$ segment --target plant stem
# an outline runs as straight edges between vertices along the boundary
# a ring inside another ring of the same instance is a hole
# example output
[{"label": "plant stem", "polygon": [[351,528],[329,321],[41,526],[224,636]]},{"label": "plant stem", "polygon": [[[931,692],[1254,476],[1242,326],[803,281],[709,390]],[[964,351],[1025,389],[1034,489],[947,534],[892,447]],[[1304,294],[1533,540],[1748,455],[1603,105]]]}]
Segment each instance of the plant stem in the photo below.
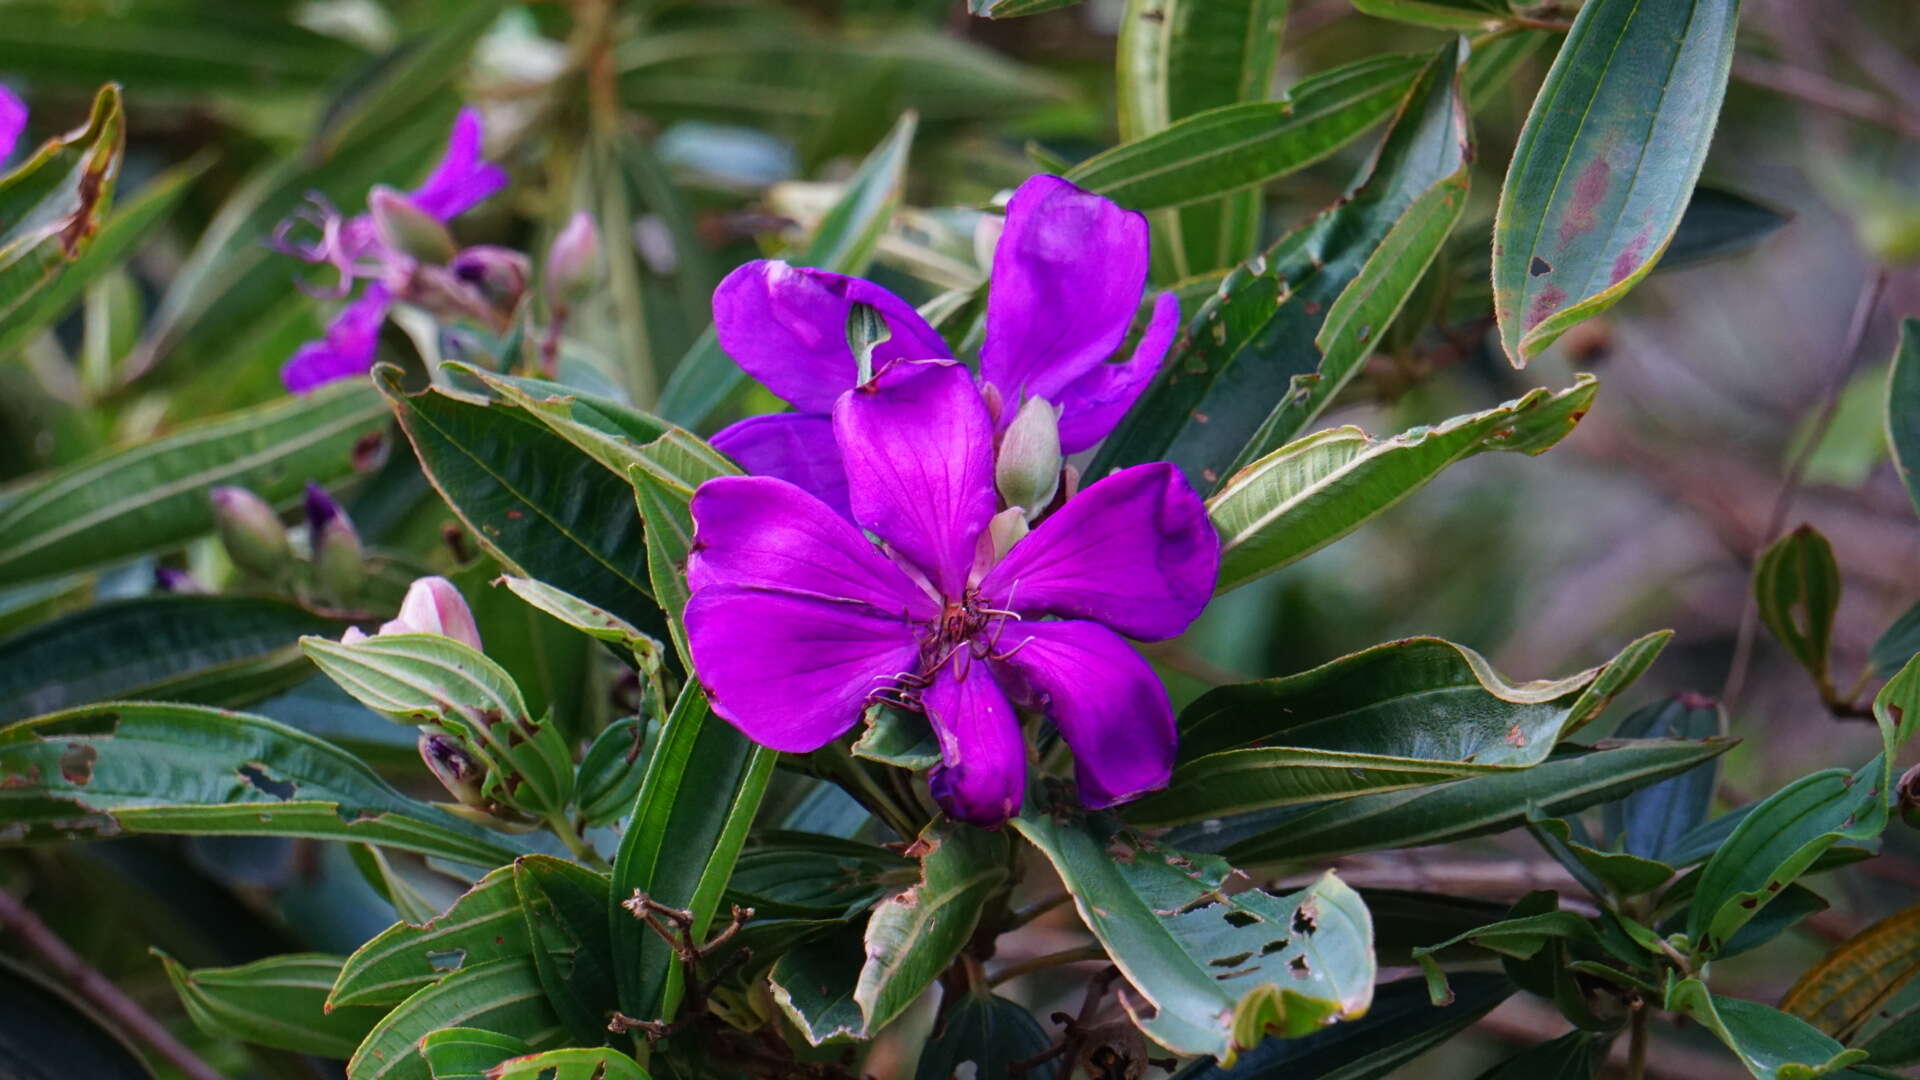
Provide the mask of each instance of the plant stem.
[{"label": "plant stem", "polygon": [[1004,925],[1002,932],[1017,929],[1067,902],[1071,897],[1069,893],[1063,891],[1028,904],[1012,912],[1008,920]]},{"label": "plant stem", "polygon": [[222,1080],[221,1074],[172,1036],[162,1024],[81,957],[14,896],[0,888],[0,928],[17,933],[25,945],[43,961],[49,973],[127,1033],[150,1046],[156,1054],[191,1080]]},{"label": "plant stem", "polygon": [[1053,967],[1105,959],[1107,955],[1104,949],[1096,943],[1034,957],[1014,964],[992,975],[988,984],[996,986],[1015,978],[1038,971]]},{"label": "plant stem", "polygon": [[567,817],[564,811],[556,811],[545,819],[550,829],[560,840],[577,861],[597,869],[606,869],[607,863],[586,841],[578,825]]},{"label": "plant stem", "polygon": [[1635,1001],[1629,1024],[1629,1051],[1626,1072],[1627,1080],[1644,1080],[1645,1075],[1648,1041],[1648,1004],[1644,1001]]}]

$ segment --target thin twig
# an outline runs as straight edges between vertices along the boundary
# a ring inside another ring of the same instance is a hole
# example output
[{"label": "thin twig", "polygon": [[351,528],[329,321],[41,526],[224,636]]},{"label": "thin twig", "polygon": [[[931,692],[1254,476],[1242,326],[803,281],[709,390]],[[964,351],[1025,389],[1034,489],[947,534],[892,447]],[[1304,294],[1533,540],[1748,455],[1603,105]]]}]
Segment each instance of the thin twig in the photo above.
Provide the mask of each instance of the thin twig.
[{"label": "thin twig", "polygon": [[81,957],[12,894],[0,888],[0,929],[12,931],[39,957],[56,980],[73,991],[124,1031],[151,1047],[156,1054],[191,1080],[222,1080],[221,1074],[172,1036],[164,1026]]},{"label": "thin twig", "polygon": [[1001,932],[1005,932],[1020,928],[1025,925],[1068,902],[1072,895],[1064,890],[1028,904],[1012,912],[1003,926]]},{"label": "thin twig", "polygon": [[1055,967],[1104,959],[1107,955],[1104,949],[1098,945],[1085,945],[1037,956],[1011,965],[989,976],[989,985],[996,986],[1027,974]]},{"label": "thin twig", "polygon": [[1920,115],[1906,109],[1902,104],[1861,88],[1840,82],[1820,72],[1749,56],[1740,56],[1733,61],[1732,74],[1738,80],[1803,102],[1825,110],[1871,123],[1913,139],[1920,139]]}]

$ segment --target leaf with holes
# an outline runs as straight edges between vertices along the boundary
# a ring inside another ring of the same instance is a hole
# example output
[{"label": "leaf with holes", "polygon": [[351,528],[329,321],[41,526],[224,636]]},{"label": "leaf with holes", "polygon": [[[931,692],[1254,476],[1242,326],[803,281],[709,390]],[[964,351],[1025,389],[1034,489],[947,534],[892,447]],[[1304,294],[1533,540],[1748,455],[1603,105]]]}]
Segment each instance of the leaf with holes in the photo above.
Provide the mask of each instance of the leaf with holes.
[{"label": "leaf with holes", "polygon": [[434,1080],[420,1044],[432,1032],[451,1027],[474,1027],[509,1036],[533,1050],[554,1047],[564,1041],[565,1029],[549,1004],[531,959],[518,956],[467,966],[405,998],[372,1030],[347,1065],[348,1080]]},{"label": "leaf with holes", "polygon": [[1502,344],[1514,365],[1523,366],[1572,326],[1613,305],[1651,270],[1676,231],[1704,163],[1730,71],[1739,0],[1676,0],[1652,5],[1635,0],[1594,0],[1583,5],[1531,108],[1505,179],[1494,225],[1493,270],[1494,303]]},{"label": "leaf with holes", "polygon": [[490,1080],[487,1072],[509,1058],[528,1054],[529,1048],[521,1038],[479,1028],[449,1027],[430,1032],[420,1040],[421,1055],[426,1059],[433,1080]]},{"label": "leaf with holes", "polygon": [[1592,376],[1581,376],[1571,388],[1555,393],[1542,388],[1493,409],[1376,440],[1355,426],[1324,430],[1280,448],[1234,474],[1208,501],[1208,512],[1223,537],[1218,591],[1226,592],[1295,561],[1344,536],[1418,489],[1453,463],[1492,449],[1537,454],[1551,448],[1583,418],[1598,387]]},{"label": "leaf with holes", "polygon": [[507,1059],[487,1072],[487,1080],[650,1080],[649,1074],[629,1056],[618,1050],[604,1047],[594,1048],[569,1047]]},{"label": "leaf with holes", "polygon": [[471,864],[494,866],[518,854],[518,842],[398,793],[362,761],[324,741],[264,718],[191,705],[117,702],[69,710],[0,727],[0,843],[114,835],[122,832],[306,837],[372,843]]},{"label": "leaf with holes", "polygon": [[546,856],[525,856],[515,861],[512,874],[520,912],[524,919],[536,971],[550,1003],[571,1030],[575,1041],[590,1044],[603,1040],[607,1016],[617,1006],[614,976],[611,968],[608,914],[612,907],[607,876],[570,862]]},{"label": "leaf with holes", "polygon": [[973,933],[987,901],[1008,876],[1009,849],[1003,834],[941,819],[922,831],[909,851],[919,853],[920,880],[875,905],[865,933],[865,958],[853,996],[863,1018],[863,1034],[875,1036],[917,999],[953,961]]},{"label": "leaf with holes", "polygon": [[1012,824],[1048,858],[1074,898],[1079,915],[1138,993],[1121,997],[1130,1016],[1151,1039],[1177,1054],[1211,1054],[1228,1066],[1269,1032],[1297,1038],[1332,1022],[1364,1016],[1372,999],[1375,965],[1371,921],[1360,897],[1331,873],[1301,891],[1277,897],[1257,889],[1230,893],[1226,890],[1237,871],[1216,857],[1184,854],[1127,832],[1115,832],[1077,816],[1028,812]]},{"label": "leaf with holes", "polygon": [[339,1059],[347,1059],[387,1010],[373,1007],[325,1008],[325,1001],[343,960],[339,957],[316,954],[283,954],[235,967],[188,970],[168,955],[156,951],[177,994],[197,1027],[212,1038],[235,1039],[268,1047]]},{"label": "leaf with holes", "polygon": [[396,1004],[421,989],[462,968],[504,958],[531,957],[532,950],[510,866],[500,867],[479,880],[444,912],[422,924],[396,923],[355,950],[344,962],[327,999],[331,1007]]}]

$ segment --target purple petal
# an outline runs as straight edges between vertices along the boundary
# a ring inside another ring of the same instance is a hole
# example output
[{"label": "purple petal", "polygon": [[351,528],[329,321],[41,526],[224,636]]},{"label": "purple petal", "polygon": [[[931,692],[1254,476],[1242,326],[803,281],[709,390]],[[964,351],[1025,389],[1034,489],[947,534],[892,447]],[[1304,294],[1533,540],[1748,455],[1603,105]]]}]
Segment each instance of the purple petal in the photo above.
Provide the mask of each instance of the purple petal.
[{"label": "purple petal", "polygon": [[732,425],[713,436],[710,444],[731,458],[752,475],[777,477],[786,480],[822,500],[844,517],[851,518],[845,467],[833,435],[831,418],[823,414],[785,413],[753,417]]},{"label": "purple petal", "polygon": [[392,300],[384,286],[376,283],[367,287],[359,298],[347,305],[327,328],[324,340],[306,343],[296,351],[281,371],[282,382],[291,393],[304,394],[331,382],[363,375],[373,367],[380,329]]},{"label": "purple petal", "polygon": [[716,289],[713,301],[714,327],[722,348],[741,368],[803,412],[828,413],[839,395],[855,385],[857,366],[847,342],[847,316],[856,300],[877,308],[893,337],[873,351],[875,371],[895,360],[946,359],[951,355],[944,342],[910,305],[882,287],[855,277],[788,265],[782,261],[758,260],[735,269]]},{"label": "purple petal", "polygon": [[900,620],[933,618],[939,610],[932,597],[914,583],[849,522],[818,499],[785,480],[770,477],[719,477],[700,486],[691,503],[696,535],[688,564],[688,585],[697,592],[710,586],[748,587],[803,595],[837,603],[858,604]]},{"label": "purple petal", "polygon": [[505,186],[508,179],[504,170],[480,158],[483,129],[478,111],[463,107],[455,120],[443,158],[423,184],[412,193],[413,201],[422,209],[444,222],[465,212]]},{"label": "purple petal", "polygon": [[1064,621],[1011,624],[1001,638],[1002,659],[993,661],[1007,690],[1024,705],[1051,718],[1075,755],[1077,780],[1083,804],[1095,810],[1124,802],[1166,785],[1174,761],[1177,737],[1174,715],[1166,691],[1146,661],[1121,636],[1092,622]]},{"label": "purple petal", "polygon": [[4,86],[0,84],[0,162],[10,156],[26,127],[29,116],[29,109],[25,102]]},{"label": "purple petal", "polygon": [[936,673],[934,681],[920,696],[922,707],[940,742],[942,762],[930,771],[928,779],[932,794],[950,817],[982,827],[997,827],[1016,813],[1022,801],[1026,779],[1026,749],[1022,730],[1010,704],[986,665],[962,661],[957,672],[954,664],[945,665]]},{"label": "purple petal", "polygon": [[999,508],[993,484],[993,431],[987,410],[965,367],[954,363],[900,363],[885,370],[872,381],[841,396],[834,410],[834,429],[846,466],[854,520],[881,538],[931,579],[947,598],[961,596],[974,560],[976,540]]},{"label": "purple petal", "polygon": [[1156,375],[1179,328],[1180,307],[1177,295],[1169,291],[1157,297],[1148,327],[1126,363],[1101,363],[1060,391],[1058,400],[1047,399],[1062,409],[1059,427],[1062,452],[1070,454],[1092,447],[1111,432]]},{"label": "purple petal", "polygon": [[1122,469],[1081,491],[1015,545],[981,582],[980,591],[996,605],[1028,615],[1048,615],[1093,620],[1136,640],[1161,640],[1178,635],[1201,613],[1216,584],[1220,541],[1200,499],[1176,467],[1162,462]]},{"label": "purple petal", "polygon": [[985,338],[981,353],[981,374],[1012,403],[1025,396],[1039,396],[1059,404],[1058,394],[1111,355],[1125,338],[1143,293],[1148,265],[1149,231],[1145,218],[1059,178],[1045,175],[1028,179],[1009,202],[1005,228],[995,250]]},{"label": "purple petal", "polygon": [[810,752],[836,739],[855,724],[870,693],[883,685],[886,677],[914,668],[920,646],[909,623],[859,603],[728,585],[710,585],[695,592],[685,611],[686,631],[696,673],[707,690],[713,710],[758,743],[783,752]]}]

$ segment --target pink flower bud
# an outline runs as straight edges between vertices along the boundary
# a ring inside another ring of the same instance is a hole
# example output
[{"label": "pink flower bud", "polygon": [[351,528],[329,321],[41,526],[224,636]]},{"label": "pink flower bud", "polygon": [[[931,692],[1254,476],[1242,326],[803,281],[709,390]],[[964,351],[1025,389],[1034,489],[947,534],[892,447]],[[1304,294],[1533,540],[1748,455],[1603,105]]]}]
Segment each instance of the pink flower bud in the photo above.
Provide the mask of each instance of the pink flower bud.
[{"label": "pink flower bud", "polygon": [[593,219],[588,213],[581,211],[574,214],[565,227],[554,239],[549,249],[545,269],[546,297],[549,305],[557,309],[578,301],[591,292],[599,277],[598,262],[599,237]]},{"label": "pink flower bud", "polygon": [[437,576],[416,579],[409,588],[397,617],[381,626],[378,633],[426,633],[442,635],[461,642],[477,650],[483,647],[478,629],[470,609],[458,589],[447,579]]},{"label": "pink flower bud", "polygon": [[479,245],[462,249],[447,266],[456,279],[474,288],[499,311],[509,312],[517,306],[526,289],[531,271],[529,258],[524,254],[508,248],[492,245]]}]

